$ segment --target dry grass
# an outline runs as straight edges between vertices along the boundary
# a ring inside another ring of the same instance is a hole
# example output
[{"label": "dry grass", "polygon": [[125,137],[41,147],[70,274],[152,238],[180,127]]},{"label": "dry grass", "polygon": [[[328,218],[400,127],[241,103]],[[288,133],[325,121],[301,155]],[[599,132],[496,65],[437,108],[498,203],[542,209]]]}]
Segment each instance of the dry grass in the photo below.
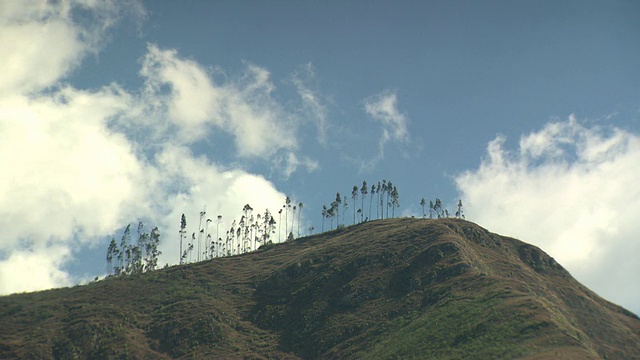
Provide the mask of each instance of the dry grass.
[{"label": "dry grass", "polygon": [[560,265],[536,247],[491,233],[472,223],[461,220],[396,219],[375,221],[268,247],[254,253],[165,269],[143,275],[105,280],[84,286],[0,297],[0,358],[83,359],[241,358],[246,359],[332,358],[408,359],[547,358],[634,358],[640,354],[640,321],[634,314],[604,300],[574,280]]}]

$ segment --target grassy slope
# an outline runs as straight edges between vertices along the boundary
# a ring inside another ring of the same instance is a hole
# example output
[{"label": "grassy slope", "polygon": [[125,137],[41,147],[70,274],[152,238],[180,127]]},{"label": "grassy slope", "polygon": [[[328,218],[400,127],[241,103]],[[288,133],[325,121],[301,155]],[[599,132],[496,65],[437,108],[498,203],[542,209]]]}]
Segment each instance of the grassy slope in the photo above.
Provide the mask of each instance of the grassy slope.
[{"label": "grassy slope", "polygon": [[166,269],[141,276],[107,280],[85,286],[0,297],[0,358],[212,358],[369,358],[373,359],[414,358],[454,359],[495,358],[633,358],[640,353],[640,321],[635,315],[602,299],[573,279],[562,267],[536,247],[490,233],[472,223],[460,220],[395,219],[375,221],[270,247],[251,254]]}]

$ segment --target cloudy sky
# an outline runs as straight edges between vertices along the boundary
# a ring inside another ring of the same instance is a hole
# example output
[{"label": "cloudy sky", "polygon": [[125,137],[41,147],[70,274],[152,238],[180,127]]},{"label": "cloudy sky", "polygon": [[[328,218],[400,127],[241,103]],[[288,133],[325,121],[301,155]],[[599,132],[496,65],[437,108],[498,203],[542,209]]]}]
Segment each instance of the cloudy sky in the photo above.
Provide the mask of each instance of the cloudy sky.
[{"label": "cloudy sky", "polygon": [[124,225],[141,221],[160,228],[162,263],[177,263],[180,214],[186,213],[189,231],[197,231],[200,210],[213,219],[222,214],[221,228],[227,229],[248,202],[257,211],[280,209],[286,196],[303,205],[301,233],[322,226],[321,209],[340,192],[348,197],[350,214],[352,186],[391,179],[398,189],[402,216],[422,216],[419,200],[441,198],[450,211],[461,197],[467,218],[491,230],[536,244],[564,265],[577,279],[606,298],[640,313],[640,162],[640,3],[629,1],[405,1],[296,2],[268,1],[112,1],[106,0],[48,1],[0,0],[0,228],[0,294],[67,286],[106,274],[105,248],[112,237],[119,238]]}]

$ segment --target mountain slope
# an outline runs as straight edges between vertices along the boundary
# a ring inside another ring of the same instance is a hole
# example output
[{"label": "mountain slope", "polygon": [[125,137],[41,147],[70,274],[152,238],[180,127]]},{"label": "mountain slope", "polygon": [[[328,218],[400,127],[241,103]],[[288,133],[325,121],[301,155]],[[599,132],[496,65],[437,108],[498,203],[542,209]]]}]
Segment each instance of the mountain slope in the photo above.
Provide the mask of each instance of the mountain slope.
[{"label": "mountain slope", "polygon": [[517,240],[493,234],[475,224],[461,220],[391,219],[371,222],[268,247],[251,254],[165,269],[144,275],[105,280],[85,286],[0,297],[0,358],[24,358],[65,359],[77,358],[150,359],[173,358],[366,358],[371,359],[408,358],[518,358],[633,359],[640,355],[640,320],[633,314],[599,297],[572,278],[569,273],[541,250]]}]

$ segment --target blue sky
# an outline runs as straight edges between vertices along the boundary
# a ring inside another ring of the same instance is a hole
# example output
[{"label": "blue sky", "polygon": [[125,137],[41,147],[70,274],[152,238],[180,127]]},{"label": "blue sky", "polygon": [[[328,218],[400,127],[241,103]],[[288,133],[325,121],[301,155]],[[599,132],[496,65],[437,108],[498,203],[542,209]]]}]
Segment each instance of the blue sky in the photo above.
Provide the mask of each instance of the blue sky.
[{"label": "blue sky", "polygon": [[640,269],[640,226],[637,221],[640,204],[640,64],[640,4],[632,1],[426,1],[422,2],[356,1],[349,2],[195,1],[101,1],[24,2],[11,0],[0,3],[0,67],[5,75],[0,82],[0,159],[5,170],[0,178],[0,225],[8,231],[0,239],[0,293],[26,291],[73,284],[105,274],[104,256],[109,238],[120,236],[123,225],[140,220],[161,227],[163,264],[177,261],[177,231],[181,212],[195,225],[204,206],[210,216],[223,215],[223,228],[240,216],[243,204],[276,212],[287,196],[304,203],[303,228],[321,228],[321,206],[330,204],[337,191],[349,195],[353,186],[388,179],[398,186],[402,216],[420,216],[419,200],[441,198],[449,209],[462,197],[468,218],[493,231],[536,244],[564,265],[578,280],[605,297],[640,314],[640,286],[634,276]]}]

